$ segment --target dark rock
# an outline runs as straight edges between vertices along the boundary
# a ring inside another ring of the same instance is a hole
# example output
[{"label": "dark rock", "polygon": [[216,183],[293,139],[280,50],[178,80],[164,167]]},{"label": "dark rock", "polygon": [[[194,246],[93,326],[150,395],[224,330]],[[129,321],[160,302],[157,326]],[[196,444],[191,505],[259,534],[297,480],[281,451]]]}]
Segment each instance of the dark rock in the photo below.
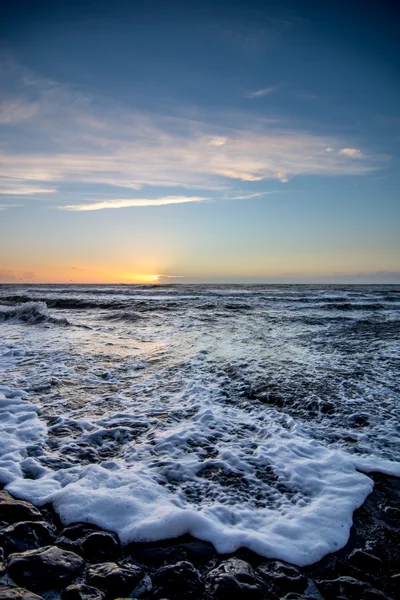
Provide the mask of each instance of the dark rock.
[{"label": "dark rock", "polygon": [[400,523],[400,508],[395,507],[391,506],[388,506],[384,508],[384,514],[390,519],[394,521],[399,521]]},{"label": "dark rock", "polygon": [[367,589],[364,593],[363,600],[389,600],[388,596],[387,596],[382,592],[374,588],[369,588],[371,589]]},{"label": "dark rock", "polygon": [[186,560],[195,564],[204,564],[211,560],[216,554],[214,548],[210,543],[199,540],[191,539],[191,540],[179,542],[173,541],[169,541],[162,543],[133,543],[128,546],[126,550],[134,559],[141,563],[152,565],[162,565],[166,563],[173,563]]},{"label": "dark rock", "polygon": [[92,561],[100,562],[114,559],[120,556],[121,550],[117,536],[115,534],[108,532],[94,532],[90,534],[82,541],[81,545],[84,556],[89,560]]},{"label": "dark rock", "polygon": [[250,600],[262,598],[265,590],[265,585],[261,578],[257,576],[252,567],[246,561],[233,558],[222,563],[216,568],[209,572],[206,579],[206,587],[209,594],[214,600]]},{"label": "dark rock", "polygon": [[144,575],[143,570],[139,567],[135,565],[131,565],[122,567],[113,562],[107,562],[94,565],[88,569],[87,581],[92,585],[106,591],[114,594],[114,597],[128,595],[133,591]]},{"label": "dark rock", "polygon": [[314,600],[311,596],[295,593],[287,593],[283,598],[282,596],[280,600]]},{"label": "dark rock", "polygon": [[341,596],[350,600],[359,600],[364,597],[365,591],[370,588],[369,584],[360,581],[351,577],[344,576],[333,580],[324,580],[316,583],[318,588],[326,600],[337,600],[338,597]]},{"label": "dark rock", "polygon": [[11,525],[3,530],[0,535],[0,543],[3,542],[5,554],[25,552],[27,550],[35,549],[44,546],[50,545],[54,541],[55,536],[49,525],[42,521],[26,521]]},{"label": "dark rock", "polygon": [[83,568],[84,562],[82,558],[74,553],[60,549],[56,546],[49,546],[35,550],[31,550],[23,553],[10,554],[8,561],[8,571],[13,580],[19,583],[31,586],[35,588],[59,588],[69,583],[79,572]]},{"label": "dark rock", "polygon": [[199,573],[191,563],[186,561],[182,561],[173,565],[169,565],[162,567],[153,576],[154,587],[153,598],[160,598],[168,597],[169,600],[184,598],[195,598],[200,596],[203,585],[202,584]]},{"label": "dark rock", "polygon": [[66,588],[61,594],[62,600],[104,600],[105,596],[105,593],[98,589],[94,587],[83,584],[78,584],[76,585],[72,585]]},{"label": "dark rock", "polygon": [[369,424],[370,420],[368,413],[355,413],[351,415],[350,415],[347,420],[348,424],[354,427],[361,427],[365,426]]},{"label": "dark rock", "polygon": [[292,565],[278,561],[273,561],[260,565],[257,570],[271,591],[278,595],[288,592],[303,592],[307,585],[307,579],[297,568]]},{"label": "dark rock", "polygon": [[320,407],[320,412],[323,414],[330,414],[334,412],[336,407],[335,408],[335,404],[329,401],[324,401],[326,402],[321,402]]},{"label": "dark rock", "polygon": [[75,541],[85,537],[90,534],[96,531],[103,531],[97,526],[92,524],[86,523],[77,523],[64,528],[59,535],[68,539],[72,541]]},{"label": "dark rock", "polygon": [[42,596],[37,595],[30,591],[20,587],[0,586],[0,596],[1,600],[43,600]]},{"label": "dark rock", "polygon": [[0,490],[0,521],[10,524],[22,521],[31,521],[42,520],[43,518],[39,510],[29,503],[22,500],[14,499],[6,490]]},{"label": "dark rock", "polygon": [[355,549],[348,557],[347,559],[350,564],[358,569],[365,570],[370,573],[379,573],[383,566],[383,561],[379,558],[371,554],[360,549]]}]

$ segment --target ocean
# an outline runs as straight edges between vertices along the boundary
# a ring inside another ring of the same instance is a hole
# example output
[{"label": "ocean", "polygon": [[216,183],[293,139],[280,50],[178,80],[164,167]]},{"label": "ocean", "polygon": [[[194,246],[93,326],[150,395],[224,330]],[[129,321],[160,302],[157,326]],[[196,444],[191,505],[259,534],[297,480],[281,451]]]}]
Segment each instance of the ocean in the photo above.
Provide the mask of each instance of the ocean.
[{"label": "ocean", "polygon": [[0,285],[0,481],[13,494],[40,506],[51,502],[65,524],[85,520],[117,533],[123,543],[167,539],[187,533],[212,543],[219,553],[230,553],[243,546],[265,557],[276,558],[304,567],[347,544],[353,513],[372,491],[371,471],[400,476],[399,398],[400,394],[400,286],[274,285]]}]

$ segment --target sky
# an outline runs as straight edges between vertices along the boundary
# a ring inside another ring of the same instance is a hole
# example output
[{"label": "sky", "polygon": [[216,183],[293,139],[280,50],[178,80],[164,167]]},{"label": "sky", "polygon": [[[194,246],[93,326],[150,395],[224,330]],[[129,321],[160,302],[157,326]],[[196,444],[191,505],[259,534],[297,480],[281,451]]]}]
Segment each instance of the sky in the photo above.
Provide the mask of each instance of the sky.
[{"label": "sky", "polygon": [[219,1],[183,2],[76,0],[2,0],[0,26],[0,283],[94,283],[289,282],[400,283],[400,44],[397,32],[400,13],[394,2],[367,0],[313,2],[297,0],[230,2]]}]

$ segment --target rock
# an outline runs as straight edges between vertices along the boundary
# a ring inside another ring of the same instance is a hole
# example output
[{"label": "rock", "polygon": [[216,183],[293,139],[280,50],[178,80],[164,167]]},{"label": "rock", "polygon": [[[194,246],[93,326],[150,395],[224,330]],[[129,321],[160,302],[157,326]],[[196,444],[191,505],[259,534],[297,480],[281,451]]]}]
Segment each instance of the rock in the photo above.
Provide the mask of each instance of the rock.
[{"label": "rock", "polygon": [[370,588],[370,585],[366,583],[353,578],[351,577],[343,576],[333,580],[324,580],[316,583],[319,591],[320,591],[326,600],[336,600],[339,596],[353,600],[359,600],[365,597],[364,594],[366,590]]},{"label": "rock", "polygon": [[292,565],[278,561],[271,561],[259,566],[257,570],[268,587],[272,591],[277,595],[280,595],[289,592],[303,592],[307,586],[307,579],[297,568]]},{"label": "rock", "polygon": [[49,546],[35,550],[31,550],[23,553],[10,554],[8,561],[8,571],[13,580],[19,583],[37,588],[49,589],[53,587],[60,588],[69,583],[79,572],[83,568],[84,562],[82,558],[74,553],[60,549],[56,546]]},{"label": "rock", "polygon": [[251,566],[243,560],[232,558],[222,563],[216,568],[209,572],[206,579],[206,587],[209,594],[214,600],[250,600],[262,598],[265,590],[265,585],[261,578],[257,576]]},{"label": "rock", "polygon": [[42,520],[43,518],[39,510],[29,503],[22,500],[14,499],[9,493],[4,490],[0,490],[0,520],[8,524],[24,521],[31,521]]},{"label": "rock", "polygon": [[89,568],[87,577],[88,583],[107,592],[112,592],[114,597],[128,595],[133,591],[144,575],[143,570],[139,567],[135,565],[131,565],[122,567],[113,562],[98,563]]},{"label": "rock", "polygon": [[197,564],[205,564],[216,555],[214,548],[211,543],[193,539],[193,540],[178,542],[156,543],[131,543],[127,548],[127,552],[136,560],[140,563],[152,565],[162,565],[166,563],[170,564],[181,561],[188,561]]},{"label": "rock", "polygon": [[68,587],[62,592],[61,596],[62,600],[104,600],[105,596],[105,593],[98,589],[94,587],[83,584],[79,584],[75,585],[72,585]]},{"label": "rock", "polygon": [[116,535],[112,533],[98,531],[100,532],[93,532],[83,539],[81,545],[84,556],[90,561],[103,562],[106,560],[111,560],[120,556],[121,552],[120,544]]},{"label": "rock", "polygon": [[310,596],[305,595],[296,593],[289,593],[283,597],[280,598],[280,600],[314,600],[314,598]]},{"label": "rock", "polygon": [[181,561],[173,565],[169,565],[162,567],[155,573],[153,578],[154,588],[153,597],[162,599],[166,597],[170,600],[177,598],[196,598],[200,597],[202,588],[203,587],[199,573],[191,563],[187,561]]},{"label": "rock", "polygon": [[390,519],[394,521],[399,521],[400,523],[400,508],[390,506],[386,506],[384,509],[384,514]]},{"label": "rock", "polygon": [[103,531],[95,526],[84,524],[78,524],[64,529],[57,541],[57,544],[66,549],[77,553],[81,555],[91,562],[102,562],[113,561],[121,555],[121,549],[119,541],[116,535],[110,532]]},{"label": "rock", "polygon": [[371,554],[360,549],[355,549],[347,558],[348,563],[357,568],[368,572],[374,574],[379,573],[382,569],[383,565],[383,561],[379,558]]},{"label": "rock", "polygon": [[97,526],[92,524],[86,523],[77,523],[64,528],[59,535],[73,541],[83,538],[92,533],[96,531],[103,531]]},{"label": "rock", "polygon": [[389,600],[389,598],[382,592],[374,588],[369,588],[371,589],[367,589],[364,593],[363,600]]},{"label": "rock", "polygon": [[20,587],[0,586],[0,596],[1,600],[43,600],[42,596],[37,595],[30,591]]},{"label": "rock", "polygon": [[50,545],[55,540],[55,535],[49,526],[44,521],[25,521],[11,525],[3,530],[0,535],[0,543],[3,542],[5,554],[25,552],[27,550],[35,549],[44,546]]},{"label": "rock", "polygon": [[367,413],[359,412],[361,413],[354,413],[347,418],[347,420],[348,424],[354,427],[362,427],[368,425],[370,421],[370,415]]}]

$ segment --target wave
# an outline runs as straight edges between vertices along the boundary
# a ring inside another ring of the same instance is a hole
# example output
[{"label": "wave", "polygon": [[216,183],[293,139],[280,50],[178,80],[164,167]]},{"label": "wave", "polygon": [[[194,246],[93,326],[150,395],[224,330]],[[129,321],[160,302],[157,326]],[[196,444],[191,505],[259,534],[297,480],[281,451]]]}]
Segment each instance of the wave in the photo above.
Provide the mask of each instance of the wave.
[{"label": "wave", "polygon": [[4,310],[0,311],[0,321],[3,322],[11,321],[22,322],[29,324],[49,323],[66,326],[72,325],[67,319],[62,319],[56,318],[50,315],[47,304],[44,302],[35,302],[31,301],[20,304],[10,310]]}]

